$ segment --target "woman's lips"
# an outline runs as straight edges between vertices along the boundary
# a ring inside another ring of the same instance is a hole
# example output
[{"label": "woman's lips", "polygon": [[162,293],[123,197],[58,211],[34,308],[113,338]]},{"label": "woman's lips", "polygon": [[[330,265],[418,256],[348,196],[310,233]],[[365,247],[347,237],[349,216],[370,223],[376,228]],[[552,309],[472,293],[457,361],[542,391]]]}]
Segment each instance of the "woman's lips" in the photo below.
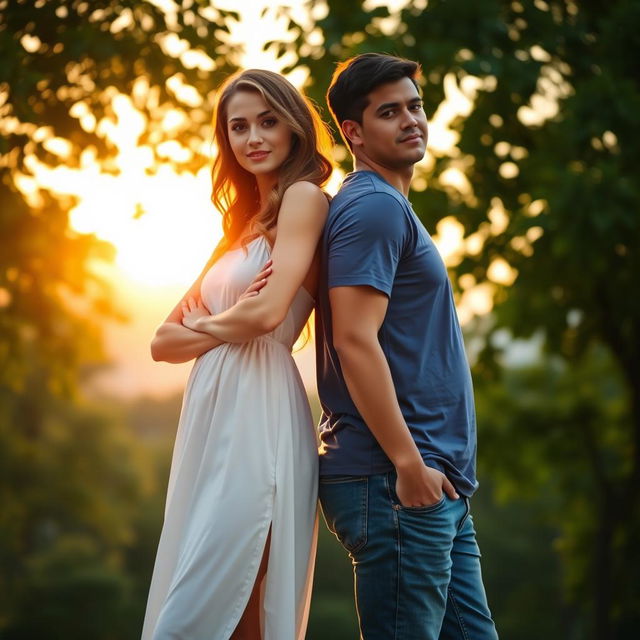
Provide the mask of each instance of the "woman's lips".
[{"label": "woman's lips", "polygon": [[269,155],[270,151],[257,151],[247,154],[247,157],[253,160],[261,160],[265,158]]}]

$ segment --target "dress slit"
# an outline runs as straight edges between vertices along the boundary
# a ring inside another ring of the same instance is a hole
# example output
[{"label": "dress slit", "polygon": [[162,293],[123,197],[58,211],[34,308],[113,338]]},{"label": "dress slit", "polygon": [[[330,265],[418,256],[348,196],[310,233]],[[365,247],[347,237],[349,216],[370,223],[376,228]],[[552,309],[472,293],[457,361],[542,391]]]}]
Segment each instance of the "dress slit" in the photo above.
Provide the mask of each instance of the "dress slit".
[{"label": "dress slit", "polygon": [[[248,577],[249,590],[243,589],[243,594],[238,600],[238,610],[234,611],[234,616],[235,622],[232,620],[225,633],[227,640],[231,637],[237,628],[250,600],[258,578],[260,567],[272,529],[272,520],[270,520],[267,528],[267,532],[263,542],[258,542],[258,561],[255,570],[250,570]],[[268,574],[271,549],[271,544],[267,560],[267,567],[260,586],[259,601],[260,637],[264,640],[264,597],[265,587],[267,583],[267,574]],[[253,575],[253,580],[250,579]]]}]

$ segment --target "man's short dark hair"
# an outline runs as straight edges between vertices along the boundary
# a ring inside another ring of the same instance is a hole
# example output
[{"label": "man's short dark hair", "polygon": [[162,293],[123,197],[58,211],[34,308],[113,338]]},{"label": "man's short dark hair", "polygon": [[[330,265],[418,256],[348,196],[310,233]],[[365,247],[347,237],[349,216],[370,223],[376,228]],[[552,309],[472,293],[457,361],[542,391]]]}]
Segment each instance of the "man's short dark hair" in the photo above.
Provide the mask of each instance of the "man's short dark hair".
[{"label": "man's short dark hair", "polygon": [[346,60],[338,65],[333,75],[331,83],[327,92],[327,103],[334,119],[340,130],[342,123],[346,120],[353,120],[362,124],[362,113],[369,104],[368,95],[380,85],[398,81],[406,77],[412,80],[415,86],[419,89],[416,78],[420,72],[420,65],[413,61],[385,54],[373,53],[365,53]]}]

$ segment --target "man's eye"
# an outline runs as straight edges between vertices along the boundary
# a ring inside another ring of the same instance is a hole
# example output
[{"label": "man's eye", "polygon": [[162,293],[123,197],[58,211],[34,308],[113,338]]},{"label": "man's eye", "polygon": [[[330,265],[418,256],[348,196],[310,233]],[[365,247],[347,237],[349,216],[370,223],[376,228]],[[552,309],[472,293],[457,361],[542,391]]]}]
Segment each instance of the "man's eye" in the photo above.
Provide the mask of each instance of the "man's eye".
[{"label": "man's eye", "polygon": [[389,110],[381,113],[381,117],[384,118],[388,118],[392,117],[395,113],[395,111],[393,110]]}]

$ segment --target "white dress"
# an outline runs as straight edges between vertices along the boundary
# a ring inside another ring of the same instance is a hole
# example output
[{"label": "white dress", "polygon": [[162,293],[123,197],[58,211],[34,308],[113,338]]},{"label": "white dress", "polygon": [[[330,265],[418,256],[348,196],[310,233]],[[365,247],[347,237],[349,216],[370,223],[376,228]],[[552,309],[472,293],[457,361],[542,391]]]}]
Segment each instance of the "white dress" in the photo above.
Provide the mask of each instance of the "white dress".
[{"label": "white dress", "polygon": [[[269,334],[244,343],[228,343],[208,351],[196,360],[185,393],[172,461],[164,521],[153,574],[142,635],[143,640],[226,640],[231,636],[245,608],[254,585],[270,527],[271,533],[267,573],[262,586],[262,639],[267,640],[302,640],[306,630],[316,545],[317,451],[316,438],[307,398],[291,350],[314,304],[311,295],[300,287],[282,324]],[[200,294],[214,316],[233,305],[270,256],[268,242],[260,235],[244,249],[229,250],[212,267],[202,281]]]}]

